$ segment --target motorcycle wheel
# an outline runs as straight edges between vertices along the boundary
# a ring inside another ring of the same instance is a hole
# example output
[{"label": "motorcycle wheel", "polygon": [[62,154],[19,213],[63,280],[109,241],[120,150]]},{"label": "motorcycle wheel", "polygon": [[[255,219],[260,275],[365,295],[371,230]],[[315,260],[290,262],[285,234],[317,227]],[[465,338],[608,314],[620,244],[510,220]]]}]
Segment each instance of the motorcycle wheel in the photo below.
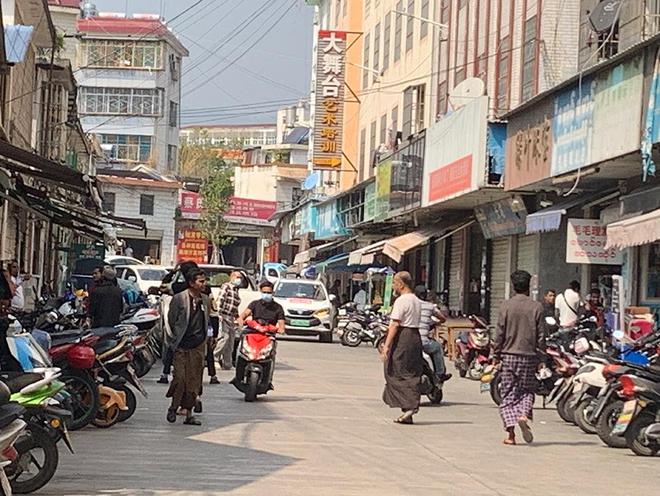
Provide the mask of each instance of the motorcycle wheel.
[{"label": "motorcycle wheel", "polygon": [[478,371],[474,366],[471,366],[467,372],[468,378],[472,380],[480,380],[482,373],[479,369]]},{"label": "motorcycle wheel", "polygon": [[132,389],[125,385],[121,385],[123,386],[117,388],[117,390],[125,393],[126,399],[126,405],[128,410],[124,411],[120,410],[118,422],[123,422],[131,418],[134,414],[136,410],[137,406],[137,399]]},{"label": "motorcycle wheel", "polygon": [[155,362],[151,353],[148,349],[145,348],[134,356],[132,363],[133,367],[138,378],[141,378],[148,374],[152,367]]},{"label": "motorcycle wheel", "polygon": [[656,422],[654,413],[645,409],[638,413],[636,417],[632,420],[625,433],[625,439],[628,447],[638,456],[657,456],[660,451],[660,444],[652,440],[648,445],[644,444],[643,439],[642,430],[646,428],[650,425]]},{"label": "motorcycle wheel", "polygon": [[436,387],[432,393],[427,395],[427,396],[429,400],[432,404],[439,404],[442,402],[443,398],[443,393],[442,389]]},{"label": "motorcycle wheel", "polygon": [[589,410],[592,404],[595,400],[592,396],[587,396],[578,404],[574,412],[574,419],[576,424],[584,433],[589,434],[596,434],[597,431],[596,426],[589,422],[587,418],[589,413]]},{"label": "motorcycle wheel", "polygon": [[80,429],[90,424],[95,417],[100,405],[100,398],[97,384],[90,375],[83,371],[69,370],[64,372],[59,380],[65,384],[65,389],[70,395],[69,400],[65,406],[71,411],[72,416],[67,418],[66,423],[68,429],[72,431]]},{"label": "motorcycle wheel", "polygon": [[356,347],[361,344],[361,340],[359,336],[359,331],[352,329],[347,329],[342,336],[341,341],[343,345],[350,347]]},{"label": "motorcycle wheel", "polygon": [[605,407],[597,421],[596,427],[598,436],[607,446],[619,449],[626,448],[627,446],[626,438],[623,436],[617,436],[612,434],[613,429],[623,408],[623,402],[620,400],[616,400]]},{"label": "motorcycle wheel", "polygon": [[498,407],[502,403],[501,389],[500,385],[501,383],[501,379],[500,374],[495,374],[490,384],[490,392],[491,398]]},{"label": "motorcycle wheel", "polygon": [[575,417],[574,412],[570,406],[570,401],[571,395],[565,395],[557,404],[557,411],[560,417],[566,422],[571,424],[575,424]]},{"label": "motorcycle wheel", "polygon": [[247,389],[245,393],[245,402],[255,402],[257,395],[257,387],[259,380],[259,374],[255,371],[250,371],[248,378]]},{"label": "motorcycle wheel", "polygon": [[6,473],[14,493],[19,494],[25,494],[35,492],[47,484],[54,475],[58,465],[59,455],[56,444],[48,434],[41,429],[30,426],[14,445],[19,455],[17,459],[4,469]]},{"label": "motorcycle wheel", "polygon": [[91,423],[98,428],[108,428],[114,425],[119,422],[119,418],[121,411],[117,405],[114,405],[106,409],[102,408],[98,410],[97,414]]}]

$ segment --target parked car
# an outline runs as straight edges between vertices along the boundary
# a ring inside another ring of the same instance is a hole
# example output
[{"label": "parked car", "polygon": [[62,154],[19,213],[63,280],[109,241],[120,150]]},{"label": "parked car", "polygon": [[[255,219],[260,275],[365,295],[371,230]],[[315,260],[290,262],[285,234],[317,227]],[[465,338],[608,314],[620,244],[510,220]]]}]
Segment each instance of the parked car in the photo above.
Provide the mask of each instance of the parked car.
[{"label": "parked car", "polygon": [[141,265],[119,265],[115,267],[117,274],[117,278],[130,281],[136,283],[142,293],[147,294],[151,287],[159,287],[161,282],[168,272],[167,268],[160,266],[143,264]]},{"label": "parked car", "polygon": [[274,299],[283,306],[285,313],[286,333],[292,335],[318,335],[320,342],[332,342],[334,325],[336,318],[336,310],[333,304],[335,296],[329,295],[323,283],[319,281],[300,279],[281,279],[275,284],[274,293]]},{"label": "parked car", "polygon": [[122,265],[122,266],[133,265],[147,265],[141,261],[135,258],[121,255],[116,255],[112,256],[106,257],[104,261],[106,265],[111,265],[109,266],[116,267]]},{"label": "parked car", "polygon": [[285,264],[277,263],[269,263],[271,262],[263,264],[260,276],[261,276],[261,279],[266,279],[274,284],[280,279],[285,277],[287,267]]}]

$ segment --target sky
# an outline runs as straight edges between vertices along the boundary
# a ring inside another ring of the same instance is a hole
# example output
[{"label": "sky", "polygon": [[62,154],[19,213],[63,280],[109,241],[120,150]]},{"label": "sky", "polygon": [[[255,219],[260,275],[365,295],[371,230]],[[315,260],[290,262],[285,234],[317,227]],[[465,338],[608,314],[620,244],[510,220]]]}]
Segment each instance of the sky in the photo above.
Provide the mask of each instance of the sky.
[{"label": "sky", "polygon": [[313,8],[301,0],[92,0],[100,12],[161,13],[168,21],[190,7],[189,11],[168,24],[191,53],[183,62],[182,93],[182,124],[217,123],[258,123],[275,122],[275,108],[288,106],[309,95],[312,50]]}]

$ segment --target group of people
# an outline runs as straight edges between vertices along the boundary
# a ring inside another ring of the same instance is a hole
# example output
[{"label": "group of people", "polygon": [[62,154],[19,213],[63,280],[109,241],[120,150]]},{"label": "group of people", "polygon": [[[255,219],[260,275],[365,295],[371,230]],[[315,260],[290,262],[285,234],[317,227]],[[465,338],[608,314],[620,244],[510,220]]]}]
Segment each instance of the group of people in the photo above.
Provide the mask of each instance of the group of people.
[{"label": "group of people", "polygon": [[280,333],[284,332],[285,323],[284,310],[273,298],[274,284],[266,279],[259,284],[261,298],[252,302],[239,314],[241,300],[239,290],[243,285],[243,275],[237,271],[230,274],[229,280],[220,287],[218,297],[214,298],[206,279],[206,274],[192,262],[184,262],[173,271],[172,275],[181,273],[184,281],[166,279],[163,284],[169,284],[169,290],[173,296],[165,319],[164,370],[159,382],[169,383],[169,373],[173,376],[165,397],[172,398],[165,418],[172,424],[180,413],[185,417],[184,425],[201,425],[200,421],[193,413],[200,413],[204,366],[207,366],[211,384],[219,384],[215,368],[215,360],[219,362],[223,369],[228,370],[232,368],[236,328],[242,328],[244,321],[252,319],[264,325],[275,325]]},{"label": "group of people", "polygon": [[555,289],[550,289],[545,292],[542,304],[543,308],[543,317],[553,317],[557,322],[557,327],[564,328],[570,328],[575,326],[577,322],[586,318],[594,317],[598,326],[603,326],[605,318],[601,292],[599,288],[591,288],[587,300],[583,299],[580,293],[581,289],[579,281],[573,280],[563,292],[558,295]]},{"label": "group of people", "polygon": [[4,314],[11,310],[20,312],[24,311],[34,304],[36,297],[36,293],[32,282],[32,277],[28,274],[20,272],[18,262],[15,259],[7,264],[7,268],[0,266],[0,313]]}]

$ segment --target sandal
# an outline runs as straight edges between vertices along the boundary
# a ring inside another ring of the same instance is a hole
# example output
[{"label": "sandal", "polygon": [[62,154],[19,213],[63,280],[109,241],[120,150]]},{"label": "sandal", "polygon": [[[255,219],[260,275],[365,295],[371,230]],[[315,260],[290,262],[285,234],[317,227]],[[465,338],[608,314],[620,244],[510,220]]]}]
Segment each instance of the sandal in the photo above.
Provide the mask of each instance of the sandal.
[{"label": "sandal", "polygon": [[503,444],[506,445],[516,445],[516,443],[515,439],[508,438],[504,440],[503,439]]},{"label": "sandal", "polygon": [[172,409],[168,409],[166,418],[169,423],[175,423],[176,421],[177,413],[176,415],[176,410]]},{"label": "sandal", "polygon": [[417,412],[414,410],[408,410],[402,415],[398,418],[394,420],[395,423],[407,425],[412,425],[413,423],[413,415]]},{"label": "sandal", "polygon": [[522,432],[523,437],[524,441],[528,444],[532,443],[534,439],[533,433],[529,424],[529,420],[526,418],[522,418],[518,421],[518,425]]}]

